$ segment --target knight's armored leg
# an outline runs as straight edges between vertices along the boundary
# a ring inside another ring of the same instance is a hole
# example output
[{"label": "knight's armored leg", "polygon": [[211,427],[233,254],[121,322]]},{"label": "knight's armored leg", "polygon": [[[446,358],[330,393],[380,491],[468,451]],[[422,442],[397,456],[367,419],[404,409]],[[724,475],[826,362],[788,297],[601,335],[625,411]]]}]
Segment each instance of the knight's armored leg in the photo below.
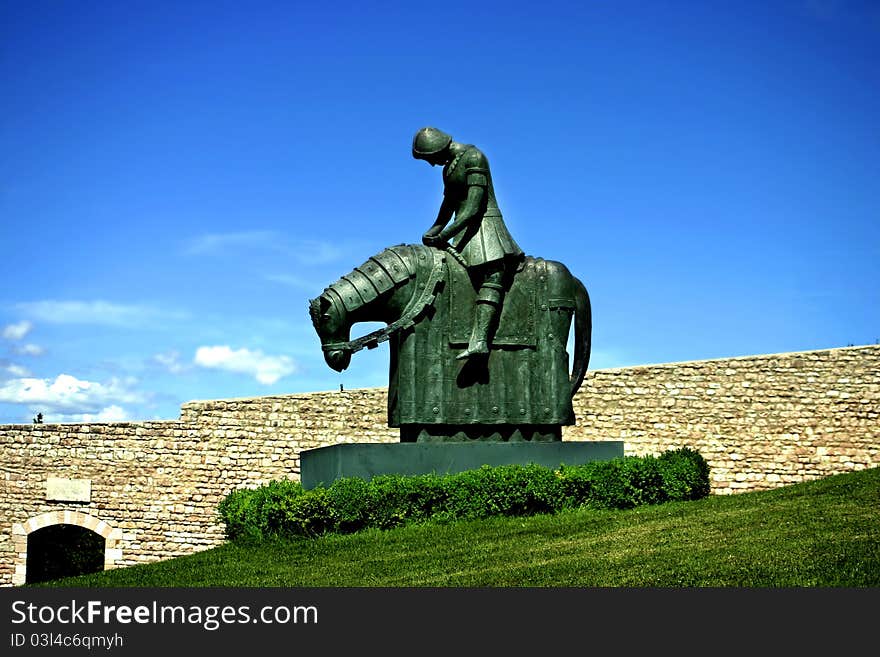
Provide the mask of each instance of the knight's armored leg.
[{"label": "knight's armored leg", "polygon": [[489,273],[480,288],[477,295],[474,320],[467,350],[456,356],[459,360],[467,358],[472,355],[489,353],[489,334],[502,303],[504,294],[503,277],[503,269]]}]

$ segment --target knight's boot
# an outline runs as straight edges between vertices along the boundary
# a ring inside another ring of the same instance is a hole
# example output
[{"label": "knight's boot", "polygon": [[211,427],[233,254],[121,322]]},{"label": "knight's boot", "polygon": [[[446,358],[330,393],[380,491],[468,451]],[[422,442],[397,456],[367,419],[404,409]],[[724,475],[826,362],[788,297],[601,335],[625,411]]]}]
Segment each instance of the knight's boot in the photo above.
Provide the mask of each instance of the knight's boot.
[{"label": "knight's boot", "polygon": [[482,300],[478,300],[475,310],[475,316],[472,331],[467,349],[456,357],[459,361],[474,355],[487,355],[489,352],[489,332],[494,318],[497,311],[497,304]]}]

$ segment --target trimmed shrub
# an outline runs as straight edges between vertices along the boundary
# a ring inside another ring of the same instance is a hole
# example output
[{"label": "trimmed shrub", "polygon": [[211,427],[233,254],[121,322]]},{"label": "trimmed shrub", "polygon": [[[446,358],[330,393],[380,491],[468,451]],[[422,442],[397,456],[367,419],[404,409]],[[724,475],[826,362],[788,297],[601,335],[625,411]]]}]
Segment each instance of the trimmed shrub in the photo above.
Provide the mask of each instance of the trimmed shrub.
[{"label": "trimmed shrub", "polygon": [[593,469],[589,465],[573,466],[562,465],[559,469],[553,472],[559,481],[560,497],[560,508],[570,509],[579,507],[592,497],[594,480],[592,473]]},{"label": "trimmed shrub", "polygon": [[483,466],[477,469],[451,475],[446,478],[445,485],[448,497],[447,510],[453,518],[479,518],[499,515],[506,516],[530,515],[557,511],[562,497],[560,483],[553,470],[542,466],[531,464],[523,465]]},{"label": "trimmed shrub", "polygon": [[306,491],[299,482],[276,481],[256,489],[232,491],[220,504],[219,511],[229,539],[260,539],[275,536],[317,536],[328,532],[351,533],[370,527],[386,529],[408,523],[429,520],[440,521],[497,516],[525,516],[586,506],[607,509],[628,509],[639,505],[681,500],[696,500],[709,494],[709,466],[700,454],[687,447],[660,456],[630,457],[553,469],[533,464],[489,466],[449,475],[382,475],[368,480],[352,477],[337,480],[327,488],[319,487]]},{"label": "trimmed shrub", "polygon": [[276,508],[277,515],[273,518],[273,522],[269,527],[270,534],[312,537],[336,530],[337,526],[334,510],[329,493],[326,488],[316,488],[304,492],[279,503]]},{"label": "trimmed shrub", "polygon": [[369,505],[370,485],[366,480],[355,477],[347,477],[335,480],[328,489],[329,501],[335,511],[336,529],[341,533],[355,532],[367,527],[369,523]]},{"label": "trimmed shrub", "polygon": [[419,510],[413,506],[413,499],[418,489],[418,482],[409,478],[392,475],[375,476],[369,483],[367,501],[368,506],[367,513],[370,526],[385,529],[391,528],[403,524],[408,516],[419,515]]},{"label": "trimmed shrub", "polygon": [[591,507],[613,509],[629,509],[642,503],[643,491],[639,488],[640,478],[639,463],[632,461],[638,457],[625,457],[620,459],[597,463],[591,468],[591,476],[592,482],[589,496],[585,501],[586,505]]},{"label": "trimmed shrub", "polygon": [[[418,522],[445,515],[448,509],[448,493],[443,483],[443,477],[433,474],[424,475],[392,477],[388,483],[389,495],[393,496],[397,507],[403,511],[403,517],[408,521]],[[378,478],[374,494],[377,505],[381,490],[382,478]],[[384,504],[389,504],[391,500],[385,500]]]},{"label": "trimmed shrub", "polygon": [[239,489],[232,492],[220,503],[218,510],[222,519],[226,526],[226,534],[231,539],[262,539],[277,533],[281,527],[286,513],[285,509],[297,498],[305,493],[300,482],[288,480],[278,480],[254,489]]},{"label": "trimmed shrub", "polygon": [[710,495],[710,468],[703,456],[691,448],[685,447],[679,449],[666,451],[657,458],[663,475],[663,487],[668,500],[683,501],[700,499]]}]

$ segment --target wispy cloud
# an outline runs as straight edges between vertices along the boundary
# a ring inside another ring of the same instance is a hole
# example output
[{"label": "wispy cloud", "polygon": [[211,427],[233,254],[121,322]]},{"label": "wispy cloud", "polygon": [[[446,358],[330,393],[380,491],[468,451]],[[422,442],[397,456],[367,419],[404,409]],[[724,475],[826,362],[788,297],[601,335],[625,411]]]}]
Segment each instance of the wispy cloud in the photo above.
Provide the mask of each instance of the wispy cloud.
[{"label": "wispy cloud", "polygon": [[162,309],[147,305],[131,305],[114,303],[101,300],[87,301],[71,301],[43,300],[39,301],[21,303],[16,306],[19,311],[46,322],[61,324],[88,324],[127,327],[141,327],[162,321],[187,319],[187,313]]},{"label": "wispy cloud", "polygon": [[26,377],[30,375],[27,369],[23,367],[12,363],[8,363],[10,364],[0,365],[0,369],[1,369],[14,377]]},{"label": "wispy cloud", "polygon": [[2,337],[6,339],[15,341],[23,339],[30,331],[33,327],[33,325],[30,321],[24,320],[23,321],[5,326],[2,331]]},{"label": "wispy cloud", "polygon": [[95,413],[78,413],[66,414],[62,413],[54,415],[50,418],[50,422],[61,423],[92,422],[123,422],[132,420],[131,414],[123,408],[117,405],[111,405]]},{"label": "wispy cloud", "polygon": [[232,251],[257,250],[286,254],[297,263],[310,266],[332,263],[341,260],[346,254],[347,250],[345,246],[336,241],[310,240],[290,240],[277,231],[265,230],[204,234],[191,239],[184,245],[184,254],[189,255],[216,255],[227,254]]},{"label": "wispy cloud", "polygon": [[270,274],[265,276],[266,280],[284,285],[289,287],[306,291],[313,293],[320,292],[324,286],[298,276],[285,274]]},{"label": "wispy cloud", "polygon": [[65,412],[54,409],[36,407],[23,415],[28,416],[32,413],[40,412],[42,422],[51,424],[92,423],[99,422],[104,423],[127,422],[136,421],[140,418],[135,418],[129,410],[117,405],[111,405],[92,413],[77,413]]},{"label": "wispy cloud", "polygon": [[144,401],[144,395],[132,389],[135,382],[131,380],[113,379],[105,384],[81,380],[67,374],[60,374],[54,380],[34,378],[19,378],[8,381],[0,385],[0,402],[27,405],[31,408],[46,413],[63,414],[61,413],[98,414],[104,412],[111,406],[124,403],[140,403]]},{"label": "wispy cloud", "polygon": [[185,248],[185,253],[191,255],[209,255],[223,253],[231,249],[238,249],[245,248],[254,249],[283,250],[287,248],[283,246],[280,236],[275,231],[241,231],[243,232],[219,233],[212,233],[199,236],[189,241]]},{"label": "wispy cloud", "polygon": [[300,262],[307,265],[318,265],[327,264],[339,261],[345,253],[345,249],[341,248],[338,244],[324,241],[310,240],[306,240],[297,244],[296,251]]},{"label": "wispy cloud", "polygon": [[197,349],[194,360],[195,364],[202,367],[216,369],[253,376],[259,383],[270,385],[282,378],[296,372],[298,368],[294,361],[290,357],[282,355],[273,356],[265,354],[258,350],[252,351],[245,348],[234,350],[224,344],[220,346],[204,346]]},{"label": "wispy cloud", "polygon": [[175,350],[171,350],[166,352],[154,355],[151,360],[172,374],[179,374],[189,369],[188,366],[181,362],[179,352]]},{"label": "wispy cloud", "polygon": [[29,356],[40,356],[45,353],[45,349],[38,345],[29,343],[19,346],[13,347],[13,351],[17,354]]}]

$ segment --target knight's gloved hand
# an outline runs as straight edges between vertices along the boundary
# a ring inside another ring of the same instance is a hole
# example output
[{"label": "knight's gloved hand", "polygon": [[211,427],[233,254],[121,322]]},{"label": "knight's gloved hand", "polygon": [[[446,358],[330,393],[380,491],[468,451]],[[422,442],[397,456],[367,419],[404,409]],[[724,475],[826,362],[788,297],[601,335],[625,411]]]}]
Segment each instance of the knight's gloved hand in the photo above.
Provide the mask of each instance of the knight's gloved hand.
[{"label": "knight's gloved hand", "polygon": [[442,241],[439,234],[429,231],[422,235],[422,243],[427,246],[439,246]]}]

